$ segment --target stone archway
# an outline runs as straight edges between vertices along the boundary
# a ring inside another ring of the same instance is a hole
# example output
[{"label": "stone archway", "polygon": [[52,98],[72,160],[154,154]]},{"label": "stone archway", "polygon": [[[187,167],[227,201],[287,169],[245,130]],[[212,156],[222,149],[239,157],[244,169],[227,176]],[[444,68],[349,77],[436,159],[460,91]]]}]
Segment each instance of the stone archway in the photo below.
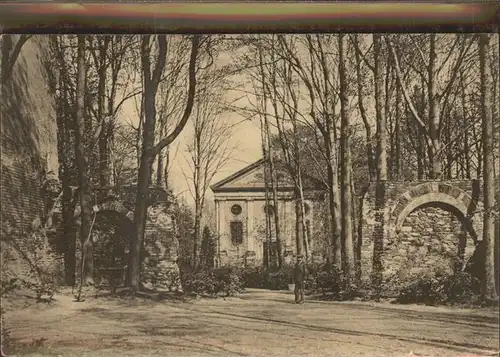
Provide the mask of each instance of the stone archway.
[{"label": "stone archway", "polygon": [[[116,200],[108,201],[97,204],[92,207],[93,213],[104,212],[106,211],[115,212],[122,215],[132,222],[134,221],[134,212],[130,210],[125,206],[123,202]],[[80,219],[81,209],[79,205],[75,209],[74,216],[77,223],[80,223]]]},{"label": "stone archway", "polygon": [[[471,248],[482,240],[482,199],[481,182],[477,180],[452,180],[448,181],[389,181],[377,183],[373,182],[363,192],[360,206],[359,227],[360,236],[357,243],[357,258],[361,267],[361,283],[380,285],[392,274],[406,263],[406,254],[412,244],[409,240],[409,235],[420,236],[427,236],[427,241],[431,241],[432,234],[441,235],[455,235],[455,244],[464,238],[460,235],[465,235],[467,244]],[[423,225],[419,223],[415,225],[420,219],[428,222]],[[399,241],[407,239],[406,244]]]},{"label": "stone archway", "polygon": [[389,224],[389,237],[395,233],[399,233],[405,220],[408,215],[419,207],[425,205],[434,204],[447,206],[451,208],[463,222],[475,241],[481,240],[481,232],[482,230],[481,221],[478,216],[479,209],[481,204],[478,200],[474,200],[468,193],[458,187],[445,183],[431,182],[421,184],[410,188],[397,198],[390,211]]},{"label": "stone archway", "polygon": [[[91,231],[93,243],[94,269],[94,275],[97,284],[104,280],[109,282],[113,281],[113,285],[119,286],[125,283],[126,279],[126,271],[128,264],[128,256],[130,249],[130,243],[135,235],[134,220],[134,213],[126,207],[123,202],[116,200],[108,200],[95,205],[92,208],[93,217]],[[75,223],[77,226],[81,224],[81,208],[77,206],[74,213]],[[81,249],[81,243],[78,239],[78,249]],[[81,254],[77,254],[78,260]]]},{"label": "stone archway", "polygon": [[397,198],[389,211],[388,224],[383,257],[386,281],[396,274],[399,279],[412,274],[447,272],[465,268],[466,261],[472,256],[477,243],[481,238],[481,219],[477,217],[479,202],[472,199],[468,193],[459,188],[449,184],[433,182],[427,182],[410,188]]}]

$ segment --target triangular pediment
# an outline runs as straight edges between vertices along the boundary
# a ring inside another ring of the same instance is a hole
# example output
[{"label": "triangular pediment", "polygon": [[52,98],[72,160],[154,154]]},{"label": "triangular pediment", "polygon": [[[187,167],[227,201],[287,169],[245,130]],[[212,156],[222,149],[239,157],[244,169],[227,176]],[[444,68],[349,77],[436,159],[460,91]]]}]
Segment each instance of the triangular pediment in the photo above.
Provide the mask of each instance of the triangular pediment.
[{"label": "triangular pediment", "polygon": [[[265,175],[266,163],[264,159],[262,159],[254,163],[253,163],[211,186],[212,192],[231,190],[229,191],[248,190],[265,190]],[[277,173],[278,179],[278,186],[280,190],[293,190],[294,182],[289,173],[281,170]],[[304,188],[309,189],[316,189],[322,185],[314,180],[314,179],[306,177],[304,180]]]}]

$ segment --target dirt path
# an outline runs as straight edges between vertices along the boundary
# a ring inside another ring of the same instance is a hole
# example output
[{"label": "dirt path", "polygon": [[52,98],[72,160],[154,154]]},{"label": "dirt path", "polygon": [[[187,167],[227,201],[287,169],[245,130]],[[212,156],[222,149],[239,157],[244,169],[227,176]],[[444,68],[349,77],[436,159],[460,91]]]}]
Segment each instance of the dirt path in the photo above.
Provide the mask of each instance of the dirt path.
[{"label": "dirt path", "polygon": [[291,294],[284,292],[274,292],[251,290],[238,298],[210,300],[197,300],[189,302],[112,299],[91,299],[82,303],[74,303],[69,296],[61,296],[53,307],[38,308],[35,315],[33,307],[19,310],[8,315],[8,323],[18,344],[31,347],[7,355],[54,356],[300,356],[406,356],[410,354],[429,356],[489,355],[498,349],[498,312],[478,310],[380,304],[307,301],[305,305],[295,305]]}]

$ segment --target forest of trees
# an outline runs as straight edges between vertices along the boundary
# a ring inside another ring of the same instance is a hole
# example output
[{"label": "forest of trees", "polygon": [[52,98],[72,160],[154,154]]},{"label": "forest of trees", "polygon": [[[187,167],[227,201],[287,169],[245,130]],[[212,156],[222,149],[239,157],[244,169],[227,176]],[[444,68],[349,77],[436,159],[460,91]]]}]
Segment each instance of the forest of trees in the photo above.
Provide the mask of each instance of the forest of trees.
[{"label": "forest of trees", "polygon": [[[348,286],[355,276],[353,250],[356,222],[352,219],[356,204],[355,196],[369,181],[384,182],[388,180],[462,179],[483,178],[485,199],[484,240],[486,248],[485,265],[489,272],[484,279],[483,294],[496,298],[492,276],[494,260],[493,244],[495,231],[492,219],[495,203],[494,177],[498,175],[499,124],[498,38],[487,35],[454,34],[382,35],[311,35],[264,35],[245,38],[245,52],[242,56],[246,74],[251,78],[252,92],[255,99],[252,106],[240,109],[247,115],[261,117],[264,142],[263,149],[271,164],[269,170],[270,189],[274,187],[273,163],[281,163],[293,178],[299,203],[303,201],[302,175],[313,173],[328,189],[331,261],[341,267]],[[303,203],[297,204],[297,249],[301,252],[307,239],[300,238],[307,234],[303,224]]]},{"label": "forest of trees", "polygon": [[[266,180],[269,184],[268,200],[277,200],[277,175],[284,169],[293,180],[297,202],[297,252],[304,252],[307,243],[304,216],[304,173],[314,176],[326,186],[328,214],[324,223],[328,230],[328,256],[332,263],[341,267],[348,286],[355,285],[354,241],[357,230],[355,216],[357,194],[371,181],[481,178],[484,185],[484,240],[486,249],[483,294],[486,299],[496,299],[494,268],[494,223],[498,210],[495,185],[499,172],[499,36],[484,34],[315,34],[293,35],[272,34],[231,36],[173,35],[51,35],[51,57],[47,65],[51,74],[51,87],[56,103],[64,233],[60,238],[64,253],[66,285],[75,285],[77,237],[80,237],[83,255],[82,282],[91,283],[93,279],[93,249],[90,237],[92,210],[97,189],[131,183],[137,185],[134,225],[136,229],[130,251],[128,286],[135,291],[140,288],[140,255],[146,222],[148,189],[153,184],[170,190],[170,169],[179,159],[171,149],[184,128],[192,122],[193,134],[186,147],[189,172],[185,172],[194,203],[193,212],[184,204],[177,204],[176,218],[190,221],[188,254],[194,267],[205,259],[201,252],[204,225],[210,226],[206,199],[208,188],[214,176],[228,161],[233,149],[227,139],[240,121],[255,121],[262,130],[262,153],[270,164]],[[81,211],[81,224],[77,233],[73,221],[73,213],[77,204]],[[137,118],[122,109],[135,102]],[[220,119],[227,112],[240,119],[229,122]],[[275,226],[279,227],[279,214],[274,214]],[[229,100],[227,93],[237,93],[234,100]],[[282,264],[282,252],[278,251],[278,262]]]}]

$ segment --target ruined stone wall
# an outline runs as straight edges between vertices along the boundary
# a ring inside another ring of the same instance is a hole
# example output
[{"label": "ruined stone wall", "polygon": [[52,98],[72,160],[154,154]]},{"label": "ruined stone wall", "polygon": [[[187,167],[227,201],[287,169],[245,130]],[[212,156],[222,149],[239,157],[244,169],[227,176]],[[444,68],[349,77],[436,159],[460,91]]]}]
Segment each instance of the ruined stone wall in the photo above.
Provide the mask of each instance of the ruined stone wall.
[{"label": "ruined stone wall", "polygon": [[57,177],[58,171],[57,140],[57,129],[53,97],[50,91],[45,62],[48,56],[49,40],[48,36],[33,36],[24,44],[11,70],[6,70],[6,63],[13,60],[12,53],[21,36],[13,35],[2,35],[2,74],[1,133],[1,197],[1,213],[2,229],[13,228],[17,231],[28,230],[34,221],[43,219],[45,207],[45,196],[42,187],[47,177],[53,174]]},{"label": "ruined stone wall", "polygon": [[[372,281],[377,270],[382,273],[381,279],[385,285],[395,277],[399,277],[411,271],[438,269],[438,265],[452,267],[457,256],[467,259],[471,255],[477,240],[482,240],[482,195],[481,184],[478,180],[433,182],[429,181],[407,182],[398,181],[386,183],[378,186],[374,182],[367,190],[362,201],[362,215],[359,222],[362,226],[361,260],[362,264],[362,282],[369,285]],[[374,270],[374,266],[380,268]]]},{"label": "ruined stone wall", "polygon": [[399,279],[403,279],[407,276],[427,272],[438,271],[453,272],[457,263],[459,270],[463,265],[459,262],[464,262],[471,257],[475,249],[474,240],[464,228],[462,223],[455,213],[449,211],[447,207],[442,207],[438,204],[419,207],[407,216],[400,232],[394,238],[389,240],[382,259],[386,264],[384,280],[388,280],[395,276]]}]

